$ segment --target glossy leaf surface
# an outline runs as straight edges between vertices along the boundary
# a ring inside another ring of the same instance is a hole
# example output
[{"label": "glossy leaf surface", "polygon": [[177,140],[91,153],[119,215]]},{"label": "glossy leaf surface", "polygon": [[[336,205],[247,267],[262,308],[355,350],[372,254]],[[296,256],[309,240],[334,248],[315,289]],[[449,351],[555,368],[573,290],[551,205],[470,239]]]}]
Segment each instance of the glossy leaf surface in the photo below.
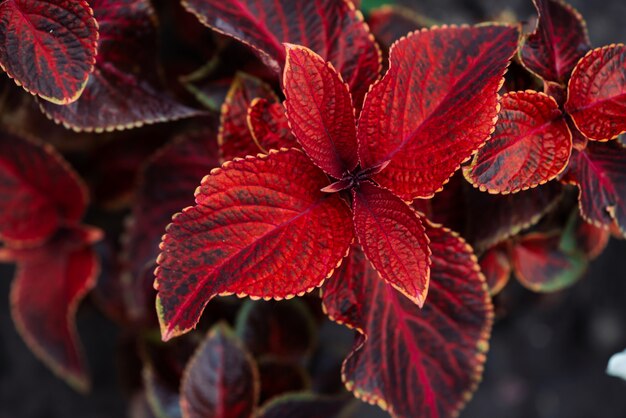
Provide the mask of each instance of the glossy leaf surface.
[{"label": "glossy leaf surface", "polygon": [[572,148],[572,136],[565,120],[555,100],[545,94],[529,91],[506,94],[502,99],[499,117],[495,130],[490,140],[478,152],[470,165],[464,168],[465,177],[476,187],[483,191],[494,193],[512,193],[535,187],[556,178],[567,166]]},{"label": "glossy leaf surface", "polygon": [[88,198],[86,188],[75,172],[53,148],[8,132],[0,132],[0,238],[15,245],[34,245],[52,236],[61,225],[76,223],[81,219],[86,208]]},{"label": "glossy leaf surface", "polygon": [[284,91],[286,97],[285,106],[290,126],[296,138],[305,152],[313,162],[328,174],[338,179],[342,178],[344,173],[352,171],[358,165],[355,118],[355,113],[349,90],[331,64],[324,62],[321,57],[305,47],[293,45],[286,45],[287,57],[283,79]]},{"label": "glossy leaf surface", "polygon": [[181,407],[184,418],[248,418],[253,417],[259,395],[258,369],[253,359],[227,326],[219,324],[211,330],[190,361],[187,366],[181,384]]},{"label": "glossy leaf surface", "polygon": [[590,139],[597,140],[605,140],[612,139],[626,132],[626,45],[621,44],[595,49],[588,53],[577,65],[572,74],[568,89],[568,99],[565,106],[579,130]]},{"label": "glossy leaf surface", "polygon": [[206,303],[217,294],[248,295],[255,298],[279,299],[303,294],[321,285],[345,255],[353,236],[350,210],[338,195],[329,195],[319,190],[328,184],[328,178],[300,151],[293,149],[259,157],[229,162],[205,178],[196,194],[196,206],[187,208],[175,216],[162,241],[155,286],[159,292],[157,303],[164,340],[180,334],[194,327]]},{"label": "glossy leaf surface", "polygon": [[254,98],[268,99],[276,103],[277,98],[269,86],[257,78],[238,72],[233,82],[221,108],[220,125],[218,140],[222,159],[228,161],[238,157],[253,156],[262,151],[254,140],[248,124],[248,110]]},{"label": "glossy leaf surface", "polygon": [[346,408],[346,401],[342,399],[337,399],[315,395],[303,394],[289,394],[267,403],[259,412],[258,418],[290,418],[294,417],[303,418],[341,418],[341,412]]},{"label": "glossy leaf surface", "polygon": [[585,22],[579,13],[571,6],[560,0],[533,0],[538,13],[538,22],[535,31],[527,37],[520,50],[520,59],[527,68],[545,80],[565,84],[569,77],[572,70],[578,61],[590,48],[590,43]]},{"label": "glossy leaf surface", "polygon": [[498,91],[502,83],[505,70],[516,49],[519,33],[515,27],[492,25],[472,27],[445,27],[417,32],[397,42],[390,52],[390,68],[382,80],[376,83],[368,94],[358,125],[359,154],[361,165],[366,169],[390,160],[390,165],[373,179],[388,188],[406,201],[419,197],[430,197],[439,190],[460,165],[485,143],[492,131],[498,111]]},{"label": "glossy leaf surface", "polygon": [[355,248],[336,276],[325,285],[323,296],[324,307],[332,319],[356,328],[364,335],[357,340],[354,350],[344,362],[343,370],[345,385],[360,399],[378,405],[398,418],[421,417],[454,417],[472,394],[482,373],[492,320],[492,307],[485,283],[471,250],[462,240],[445,229],[428,227],[427,232],[431,240],[433,266],[428,300],[422,310],[379,278],[376,272],[368,264],[363,254]]},{"label": "glossy leaf surface", "polygon": [[275,102],[273,103],[265,99],[258,98],[252,101],[248,110],[248,124],[252,137],[261,150],[265,152],[273,149],[300,147],[293,135],[289,126],[285,113],[285,109],[282,103]]},{"label": "glossy leaf surface", "polygon": [[165,85],[161,82],[157,62],[157,49],[156,14],[147,0],[91,0],[90,2],[99,25],[100,37],[98,45],[98,54],[96,66],[80,99],[70,105],[60,106],[48,103],[41,103],[42,110],[55,121],[75,130],[94,131],[98,132],[137,127],[142,125],[201,115],[203,113],[185,106],[168,93]]},{"label": "glossy leaf surface", "polygon": [[353,192],[353,205],[355,232],[366,256],[384,280],[419,306],[423,306],[428,292],[430,273],[430,256],[429,241],[419,215],[403,201],[388,191],[368,182],[363,182]]},{"label": "glossy leaf surface", "polygon": [[626,151],[614,142],[608,143],[590,143],[585,150],[581,151],[574,150],[568,169],[564,176],[565,181],[578,185],[580,191],[579,198],[579,203],[582,216],[589,222],[597,226],[608,228],[616,220],[622,233],[626,235]]},{"label": "glossy leaf surface", "polygon": [[82,0],[7,0],[0,3],[0,67],[28,91],[54,103],[64,104],[76,101],[81,94],[94,67],[98,34],[98,27],[88,3]]},{"label": "glossy leaf surface", "polygon": [[101,231],[82,228],[60,230],[46,245],[32,249],[18,250],[5,249],[0,258],[17,263],[16,275],[11,287],[11,312],[13,320],[20,334],[30,349],[54,372],[79,391],[86,391],[90,387],[89,378],[75,326],[75,315],[79,304],[85,295],[95,284],[99,270],[99,260],[89,244],[100,239]]},{"label": "glossy leaf surface", "polygon": [[380,54],[360,14],[348,0],[324,0],[304,1],[282,0],[237,0],[225,2],[218,0],[185,0],[184,5],[206,25],[222,33],[232,37],[254,48],[264,62],[278,74],[284,66],[286,55],[282,43],[286,42],[305,46],[319,54],[327,61],[331,62],[344,77],[355,97],[355,101],[359,103],[370,85],[378,76],[380,64]]}]

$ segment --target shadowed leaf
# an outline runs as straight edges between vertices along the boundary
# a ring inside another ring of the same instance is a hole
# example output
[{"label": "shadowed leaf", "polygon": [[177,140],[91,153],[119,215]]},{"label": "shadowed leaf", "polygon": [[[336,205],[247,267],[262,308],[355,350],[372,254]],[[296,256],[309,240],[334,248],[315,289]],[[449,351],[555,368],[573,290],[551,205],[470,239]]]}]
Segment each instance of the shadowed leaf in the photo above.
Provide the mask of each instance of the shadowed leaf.
[{"label": "shadowed leaf", "polygon": [[259,367],[261,386],[260,403],[262,404],[267,401],[283,394],[291,392],[304,391],[310,386],[310,379],[305,369],[297,363],[267,358],[263,358],[259,360]]},{"label": "shadowed leaf", "polygon": [[265,99],[257,98],[252,101],[248,110],[248,125],[252,136],[257,145],[265,152],[274,149],[300,147],[290,129],[283,104],[276,102],[273,103]]},{"label": "shadowed leaf", "polygon": [[88,2],[81,0],[6,0],[0,3],[0,66],[13,79],[26,90],[51,102],[59,104],[71,103],[79,98],[94,67],[98,34],[98,27]]},{"label": "shadowed leaf", "polygon": [[319,190],[328,184],[328,178],[300,151],[293,149],[255,158],[248,158],[227,163],[205,178],[196,193],[196,206],[187,208],[175,216],[161,244],[162,252],[158,259],[156,287],[159,292],[157,303],[164,340],[181,334],[195,326],[207,302],[218,294],[248,295],[257,298],[285,298],[306,293],[321,285],[345,255],[353,236],[350,210],[337,194],[329,195]]},{"label": "shadowed leaf", "polygon": [[346,407],[347,401],[344,399],[330,398],[317,395],[304,394],[289,394],[273,400],[265,404],[259,412],[258,418],[340,418],[343,411]]},{"label": "shadowed leaf", "polygon": [[509,281],[512,269],[508,256],[506,247],[502,246],[495,246],[484,253],[481,257],[479,262],[482,272],[485,277],[489,289],[490,295],[495,296],[504,288]]}]

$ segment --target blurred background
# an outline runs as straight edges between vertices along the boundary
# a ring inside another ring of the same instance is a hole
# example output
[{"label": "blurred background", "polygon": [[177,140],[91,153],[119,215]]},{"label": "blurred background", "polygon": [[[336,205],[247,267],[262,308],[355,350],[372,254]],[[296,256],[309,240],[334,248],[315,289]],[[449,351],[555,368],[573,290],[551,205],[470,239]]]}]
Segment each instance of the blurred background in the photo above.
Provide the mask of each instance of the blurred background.
[{"label": "blurred background", "polygon": [[[626,418],[626,382],[605,375],[605,369],[610,355],[626,348],[626,242],[613,240],[603,255],[592,264],[585,278],[572,288],[552,295],[537,295],[523,289],[513,280],[496,301],[497,318],[483,381],[472,401],[460,415],[464,418]],[[51,374],[30,352],[16,333],[9,314],[8,297],[12,268],[0,265],[0,393],[0,418],[117,418],[127,416],[127,400],[124,394],[125,382],[119,382],[124,365],[117,363],[115,353],[122,348],[118,329],[86,300],[78,314],[78,328],[84,344],[92,373],[93,387],[90,395],[79,395]],[[402,4],[438,21],[452,23],[485,21],[505,10],[512,11],[523,21],[534,17],[534,11],[529,0],[397,0]],[[572,4],[585,16],[593,45],[598,46],[626,41],[626,0],[570,0]],[[350,332],[330,326],[320,336],[332,335],[338,351],[349,350],[352,336]],[[355,416],[364,418],[388,416],[375,408],[364,405]]]}]

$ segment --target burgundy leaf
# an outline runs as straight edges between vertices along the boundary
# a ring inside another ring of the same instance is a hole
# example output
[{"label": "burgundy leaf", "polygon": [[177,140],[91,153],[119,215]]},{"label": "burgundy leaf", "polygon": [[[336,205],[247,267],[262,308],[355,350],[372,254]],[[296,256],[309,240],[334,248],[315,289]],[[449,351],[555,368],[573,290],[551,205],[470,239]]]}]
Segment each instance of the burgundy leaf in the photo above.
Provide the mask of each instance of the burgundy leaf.
[{"label": "burgundy leaf", "polygon": [[297,363],[269,358],[262,358],[258,363],[261,384],[260,403],[262,404],[271,399],[290,392],[303,391],[307,389],[310,385],[310,379],[305,369]]},{"label": "burgundy leaf", "polygon": [[355,231],[365,254],[384,280],[422,308],[428,291],[430,274],[430,254],[429,241],[419,215],[403,201],[387,190],[364,181],[353,192],[353,206]]},{"label": "burgundy leaf", "polygon": [[588,35],[586,25],[582,17],[574,8],[560,0],[533,0],[538,13],[538,19],[537,26],[534,32],[526,38],[520,50],[520,59],[527,68],[545,80],[565,84],[569,77],[572,70],[580,58],[590,49],[591,45]]},{"label": "burgundy leaf", "polygon": [[404,36],[413,31],[427,27],[429,22],[409,9],[398,5],[384,5],[382,7],[372,10],[367,17],[367,22],[371,31],[378,42],[381,46],[384,54],[391,48],[392,44]]},{"label": "burgundy leaf", "polygon": [[512,269],[507,250],[506,245],[498,245],[488,250],[481,256],[480,261],[481,270],[486,279],[490,295],[495,296],[504,288],[509,281]]},{"label": "burgundy leaf", "polygon": [[52,147],[8,132],[0,132],[0,239],[8,242],[15,246],[35,245],[44,241],[55,233],[60,226],[78,223],[83,216],[88,200],[86,187],[76,173]]},{"label": "burgundy leaf", "polygon": [[258,418],[341,418],[343,412],[346,408],[347,401],[344,399],[333,398],[310,394],[291,394],[283,396],[265,404],[258,414]]},{"label": "burgundy leaf", "polygon": [[468,181],[481,190],[491,193],[513,193],[538,186],[556,178],[567,166],[572,148],[572,136],[565,120],[555,100],[544,94],[531,91],[507,93],[502,99],[499,118],[492,138],[478,151],[470,165],[465,167],[463,171]]},{"label": "burgundy leaf", "polygon": [[295,137],[312,161],[330,175],[338,179],[342,178],[344,173],[352,171],[358,165],[355,118],[355,113],[348,87],[330,63],[324,62],[322,58],[307,48],[294,45],[286,45],[287,57],[283,79],[284,91],[286,98],[285,106],[288,120]]},{"label": "burgundy leaf", "polygon": [[492,321],[493,310],[484,280],[471,250],[466,243],[448,230],[429,226],[427,230],[433,252],[433,261],[428,303],[421,309],[379,278],[360,251],[355,248],[336,276],[324,286],[323,301],[326,311],[333,320],[352,326],[362,334],[355,344],[353,351],[344,362],[343,375],[346,386],[360,399],[380,406],[396,418],[423,417],[454,417],[468,400],[475,389],[482,373]]},{"label": "burgundy leaf", "polygon": [[147,0],[91,0],[90,2],[99,25],[100,37],[98,45],[98,54],[96,66],[80,99],[70,105],[60,106],[49,103],[41,103],[42,110],[53,120],[77,131],[94,131],[98,132],[137,127],[148,124],[201,115],[204,113],[181,105],[168,91],[160,79],[157,61],[157,46],[156,17],[152,7]]},{"label": "burgundy leaf", "polygon": [[270,99],[274,102],[278,100],[271,88],[261,80],[243,73],[238,73],[235,78],[221,108],[220,129],[218,136],[218,141],[223,160],[228,161],[234,158],[257,154],[262,151],[255,142],[250,130],[247,119],[248,110],[254,98]]},{"label": "burgundy leaf", "polygon": [[622,234],[626,235],[626,151],[615,142],[605,143],[594,143],[590,142],[585,150],[581,151],[574,150],[567,170],[564,175],[564,181],[577,185],[580,191],[579,196],[579,203],[582,216],[588,222],[608,229],[616,220]]},{"label": "burgundy leaf", "polygon": [[218,294],[248,295],[255,298],[280,299],[303,294],[321,285],[340,262],[353,238],[350,210],[337,194],[329,195],[319,190],[328,184],[327,177],[300,151],[292,149],[254,158],[239,159],[225,164],[204,179],[196,194],[196,206],[187,208],[175,216],[162,241],[155,286],[159,292],[157,304],[164,340],[182,334],[195,326],[207,302]]},{"label": "burgundy leaf", "polygon": [[276,102],[271,102],[267,99],[257,98],[252,101],[248,110],[248,125],[252,136],[257,145],[266,153],[271,149],[290,148],[299,146],[290,129],[283,104]]},{"label": "burgundy leaf", "polygon": [[380,53],[359,12],[349,0],[234,0],[230,1],[212,0],[184,0],[182,4],[198,17],[201,22],[219,32],[236,39],[253,48],[267,65],[279,75],[284,66],[286,57],[283,42],[303,45],[321,55],[324,60],[331,62],[349,84],[357,104],[361,103],[362,99],[370,84],[377,79],[380,69]]},{"label": "burgundy leaf", "polygon": [[498,91],[502,85],[504,72],[516,48],[519,34],[517,28],[503,25],[483,25],[474,27],[441,27],[414,33],[396,43],[390,52],[390,69],[383,78],[373,86],[367,96],[358,126],[359,153],[361,165],[366,168],[391,160],[390,165],[373,179],[388,188],[406,201],[419,197],[430,197],[439,190],[460,165],[485,143],[493,130],[498,110]]},{"label": "burgundy leaf", "polygon": [[62,104],[71,103],[79,98],[94,67],[98,34],[98,27],[88,3],[83,0],[5,0],[0,5],[0,67],[24,89],[53,103]]},{"label": "burgundy leaf", "polygon": [[259,397],[259,379],[257,367],[252,358],[228,327],[222,324],[218,324],[211,330],[190,361],[187,366],[181,384],[181,407],[184,418],[249,418],[253,417]]},{"label": "burgundy leaf", "polygon": [[592,50],[578,63],[572,74],[568,89],[568,98],[565,107],[570,114],[578,129],[589,139],[602,141],[615,138],[619,135],[626,132],[626,45],[618,44]]},{"label": "burgundy leaf", "polygon": [[17,268],[11,291],[11,312],[13,320],[20,334],[34,354],[54,372],[79,391],[89,390],[89,377],[76,331],[75,316],[79,304],[87,292],[95,285],[99,270],[99,262],[90,244],[100,239],[101,235],[100,230],[81,228],[60,230],[46,245],[31,249],[17,250],[4,249],[0,259],[8,259],[17,262]]}]

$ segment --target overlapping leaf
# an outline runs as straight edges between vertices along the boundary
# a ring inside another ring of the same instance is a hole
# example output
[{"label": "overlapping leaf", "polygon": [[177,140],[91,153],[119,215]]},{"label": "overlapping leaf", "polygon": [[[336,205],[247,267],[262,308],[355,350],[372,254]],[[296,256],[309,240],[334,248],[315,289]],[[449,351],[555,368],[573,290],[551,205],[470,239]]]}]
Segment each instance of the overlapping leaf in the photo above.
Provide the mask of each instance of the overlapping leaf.
[{"label": "overlapping leaf", "polygon": [[257,98],[252,101],[248,110],[248,124],[252,137],[261,150],[266,152],[272,149],[299,147],[299,146],[290,129],[283,104],[277,102],[273,103],[265,99]]},{"label": "overlapping leaf", "polygon": [[498,110],[498,91],[502,83],[505,70],[516,49],[519,33],[516,28],[502,25],[485,25],[473,27],[436,28],[414,33],[396,43],[390,53],[390,70],[368,93],[358,125],[359,155],[361,164],[365,169],[391,160],[390,165],[373,179],[407,201],[418,197],[430,197],[442,186],[463,162],[485,143],[493,129]]},{"label": "overlapping leaf", "polygon": [[181,385],[181,407],[184,418],[251,418],[254,414],[259,396],[259,390],[258,371],[253,359],[227,326],[218,323],[209,333],[204,341],[200,346],[186,368]]},{"label": "overlapping leaf", "polygon": [[50,237],[64,224],[74,224],[80,221],[86,208],[88,198],[85,186],[68,164],[50,147],[8,132],[0,132],[0,239],[19,246],[38,244]]},{"label": "overlapping leaf", "polygon": [[259,412],[258,418],[290,418],[294,417],[303,418],[340,418],[342,412],[346,407],[346,401],[343,399],[337,399],[315,395],[307,394],[289,394],[267,403]]},{"label": "overlapping leaf", "polygon": [[162,241],[155,286],[159,292],[157,303],[163,337],[167,339],[185,332],[195,326],[207,301],[219,294],[248,295],[257,298],[284,298],[310,291],[321,284],[343,258],[353,237],[350,210],[337,194],[329,195],[319,190],[328,184],[328,178],[300,151],[293,149],[255,158],[251,157],[227,163],[205,178],[196,194],[196,206],[187,208],[175,216]]},{"label": "overlapping leaf", "polygon": [[564,181],[577,185],[580,191],[579,202],[581,213],[584,219],[597,226],[603,226],[606,230],[616,221],[622,233],[626,235],[626,150],[614,142],[606,143],[591,143],[582,151],[574,150],[567,170],[564,176]]},{"label": "overlapping leaf", "polygon": [[73,129],[97,132],[136,127],[146,124],[200,115],[199,111],[184,106],[168,93],[158,74],[155,17],[152,7],[147,0],[91,0],[91,4],[100,29],[97,63],[84,91],[79,100],[69,105],[60,106],[49,103],[41,103],[42,110],[55,121]]},{"label": "overlapping leaf", "polygon": [[342,75],[351,88],[356,103],[360,103],[369,86],[378,76],[380,64],[380,54],[372,37],[363,21],[363,17],[349,0],[322,0],[304,1],[282,0],[235,0],[231,1],[209,0],[185,0],[184,5],[206,25],[217,31],[234,38],[252,47],[269,67],[279,74],[284,66],[286,56],[283,42],[303,45],[321,55],[323,59],[332,63]]},{"label": "overlapping leaf", "polygon": [[416,14],[410,9],[397,5],[384,5],[382,7],[372,10],[367,17],[367,22],[372,33],[383,49],[383,54],[386,55],[393,43],[409,33],[430,25],[420,16]]},{"label": "overlapping leaf", "polygon": [[565,120],[555,100],[545,94],[529,91],[506,94],[502,99],[502,107],[494,133],[485,146],[478,151],[470,165],[464,168],[465,177],[476,187],[491,193],[512,193],[535,187],[556,178],[567,166],[572,148],[572,136]]},{"label": "overlapping leaf", "polygon": [[332,319],[356,328],[364,334],[358,340],[353,351],[344,363],[343,372],[346,385],[360,399],[377,404],[391,413],[395,417],[455,417],[475,388],[482,372],[492,318],[492,308],[484,280],[471,250],[464,241],[447,230],[428,226],[427,230],[433,251],[432,275],[428,302],[421,309],[379,278],[377,273],[370,267],[362,253],[355,248],[336,276],[325,285],[323,295],[324,307]]},{"label": "overlapping leaf", "polygon": [[12,284],[11,295],[11,312],[13,320],[20,334],[32,351],[57,374],[78,390],[85,391],[89,389],[89,377],[79,343],[75,325],[75,314],[80,302],[85,295],[95,284],[99,269],[99,261],[90,245],[101,237],[101,231],[84,228],[62,229],[45,245],[31,249],[15,250],[5,248],[0,251],[0,260],[17,262],[16,276]]},{"label": "overlapping leaf", "polygon": [[430,270],[430,255],[429,241],[419,215],[400,199],[387,190],[364,181],[358,188],[353,190],[353,206],[355,231],[365,254],[384,280],[421,307],[424,305],[429,286]]},{"label": "overlapping leaf", "polygon": [[511,275],[512,269],[511,262],[510,262],[506,245],[498,245],[488,250],[481,256],[480,261],[481,270],[485,278],[491,295],[493,296],[499,293],[507,284]]},{"label": "overlapping leaf", "polygon": [[528,36],[520,50],[520,59],[527,68],[545,80],[565,84],[569,77],[572,70],[578,61],[590,48],[590,42],[584,20],[576,10],[561,0],[533,0],[538,13],[538,22],[534,33]]},{"label": "overlapping leaf", "polygon": [[565,107],[570,114],[578,129],[588,138],[594,140],[606,140],[615,138],[619,135],[626,132],[626,45],[618,44],[592,50],[579,62],[573,72],[568,88],[568,98]]},{"label": "overlapping leaf", "polygon": [[88,3],[83,0],[8,0],[0,3],[0,67],[28,91],[54,103],[64,104],[76,101],[81,94],[94,67],[98,34],[98,27]]},{"label": "overlapping leaf", "polygon": [[305,152],[313,162],[328,174],[338,179],[342,178],[344,173],[352,171],[358,163],[356,136],[355,113],[348,87],[333,67],[319,56],[307,48],[286,44],[287,56],[283,81],[286,98],[285,107],[290,125],[295,136]]},{"label": "overlapping leaf", "polygon": [[254,140],[248,125],[248,110],[254,98],[261,98],[276,102],[278,99],[269,86],[259,79],[239,72],[233,82],[221,108],[220,129],[218,136],[218,141],[222,158],[227,161],[237,157],[243,157],[247,155],[255,155],[262,151]]}]

